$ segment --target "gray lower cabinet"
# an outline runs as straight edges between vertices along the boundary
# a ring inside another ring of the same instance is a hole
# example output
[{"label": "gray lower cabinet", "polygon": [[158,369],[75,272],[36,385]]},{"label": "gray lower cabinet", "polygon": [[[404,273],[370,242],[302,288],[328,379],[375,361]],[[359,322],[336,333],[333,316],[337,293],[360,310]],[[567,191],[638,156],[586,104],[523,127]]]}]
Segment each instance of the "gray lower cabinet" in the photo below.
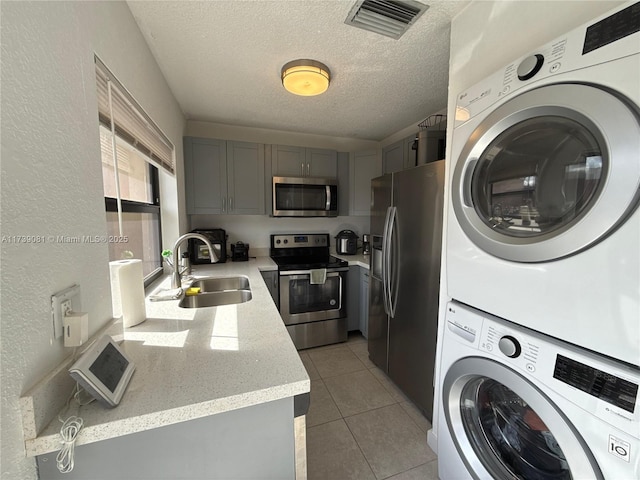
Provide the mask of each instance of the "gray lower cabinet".
[{"label": "gray lower cabinet", "polygon": [[348,276],[348,297],[347,301],[348,323],[348,331],[355,331],[359,330],[366,339],[368,336],[368,309],[369,287],[369,270],[359,266],[350,266]]},{"label": "gray lower cabinet", "polygon": [[360,303],[359,299],[360,293],[360,266],[350,266],[347,278],[347,315],[348,319],[347,323],[348,327],[348,331],[356,331],[360,329],[359,321],[360,311]]},{"label": "gray lower cabinet", "polygon": [[280,306],[279,299],[279,276],[278,271],[262,271],[261,274],[263,278],[271,296],[276,306],[279,310]]},{"label": "gray lower cabinet", "polygon": [[337,159],[337,151],[331,150],[279,145],[272,145],[272,175],[277,176],[302,177],[319,177],[336,178],[338,174]]},{"label": "gray lower cabinet", "polygon": [[[283,399],[119,437],[75,447],[75,467],[70,473],[61,474],[56,467],[56,452],[37,457],[38,472],[40,480],[59,479],[105,480],[120,479],[186,480],[191,479],[294,479],[296,475],[295,462],[296,438],[294,428],[294,398],[289,397]],[[215,377],[210,382],[215,386]]]},{"label": "gray lower cabinet", "polygon": [[359,316],[359,329],[364,337],[368,339],[368,322],[369,300],[369,270],[364,268],[360,267],[360,294],[359,299],[360,303]]},{"label": "gray lower cabinet", "polygon": [[187,213],[192,214],[241,214],[258,215],[265,214],[264,145],[252,143],[190,137],[184,137],[185,174]]}]

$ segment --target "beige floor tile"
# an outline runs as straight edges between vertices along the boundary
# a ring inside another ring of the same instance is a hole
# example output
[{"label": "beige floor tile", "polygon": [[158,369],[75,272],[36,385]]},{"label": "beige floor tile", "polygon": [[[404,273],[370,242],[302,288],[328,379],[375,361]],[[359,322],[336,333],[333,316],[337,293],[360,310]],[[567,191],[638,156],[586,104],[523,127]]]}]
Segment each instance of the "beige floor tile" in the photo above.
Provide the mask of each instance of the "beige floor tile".
[{"label": "beige floor tile", "polygon": [[359,332],[355,331],[357,332],[350,332],[348,336],[347,344],[351,345],[352,344],[363,343],[367,343],[367,339]]},{"label": "beige floor tile", "polygon": [[383,386],[390,394],[396,402],[405,402],[410,401],[408,397],[402,392],[382,370],[377,367],[375,367],[369,370],[380,382]]},{"label": "beige floor tile", "polygon": [[310,406],[306,418],[307,426],[310,427],[343,418],[324,383],[321,379],[311,380]]},{"label": "beige floor tile", "polygon": [[307,464],[309,480],[375,480],[375,477],[343,419],[309,428],[307,432]]},{"label": "beige floor tile", "polygon": [[324,380],[326,387],[333,398],[343,417],[353,415],[395,403],[395,401],[391,396],[371,373],[367,370],[360,371],[334,377],[326,378]]},{"label": "beige floor tile", "polygon": [[426,433],[431,427],[431,423],[429,421],[415,405],[411,402],[401,402],[400,405],[409,415],[414,421],[422,431]]},{"label": "beige floor tile", "polygon": [[376,365],[372,363],[369,359],[368,344],[365,342],[359,342],[355,343],[349,343],[348,345],[351,350],[365,366],[369,369],[376,368]]},{"label": "beige floor tile", "polygon": [[388,480],[438,480],[437,460],[433,460],[433,461],[394,476],[388,478]]},{"label": "beige floor tile", "polygon": [[436,456],[427,445],[426,437],[400,405],[396,404],[386,407],[345,418],[347,424],[378,480],[406,471],[434,460]]},{"label": "beige floor tile", "polygon": [[330,377],[340,375],[357,371],[366,370],[365,366],[351,350],[351,349],[343,345],[342,347],[330,349],[314,350],[307,352],[322,379]]},{"label": "beige floor tile", "polygon": [[308,374],[311,381],[312,380],[319,379],[320,376],[309,356],[307,352],[299,352],[299,355]]}]

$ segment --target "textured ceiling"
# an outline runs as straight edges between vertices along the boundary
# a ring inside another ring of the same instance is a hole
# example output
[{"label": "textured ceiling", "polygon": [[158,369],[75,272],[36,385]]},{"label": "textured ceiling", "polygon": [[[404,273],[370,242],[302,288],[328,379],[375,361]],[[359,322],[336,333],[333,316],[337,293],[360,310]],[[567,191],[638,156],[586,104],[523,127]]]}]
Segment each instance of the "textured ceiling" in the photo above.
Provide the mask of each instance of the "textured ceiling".
[{"label": "textured ceiling", "polygon": [[[430,7],[398,41],[343,24],[355,0],[215,1],[128,1],[129,6],[172,91],[188,119],[235,125],[363,139],[380,140],[446,107],[448,75],[450,20],[469,2],[428,0]],[[280,82],[281,66],[298,58],[309,58],[325,63],[332,72],[331,86],[325,94],[314,97],[299,97],[286,92]]]}]

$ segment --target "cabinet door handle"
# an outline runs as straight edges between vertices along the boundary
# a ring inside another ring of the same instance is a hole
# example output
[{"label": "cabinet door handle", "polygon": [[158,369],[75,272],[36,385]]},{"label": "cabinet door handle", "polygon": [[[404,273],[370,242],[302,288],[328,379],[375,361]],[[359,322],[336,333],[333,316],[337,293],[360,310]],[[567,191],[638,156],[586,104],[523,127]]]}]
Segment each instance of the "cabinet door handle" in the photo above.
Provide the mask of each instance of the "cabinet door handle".
[{"label": "cabinet door handle", "polygon": [[305,176],[304,163],[303,161],[301,164],[301,176],[303,177]]},{"label": "cabinet door handle", "polygon": [[307,163],[307,176],[310,176],[310,163]]},{"label": "cabinet door handle", "polygon": [[232,212],[233,210],[233,197],[229,197],[229,212]]},{"label": "cabinet door handle", "polygon": [[227,199],[228,198],[224,197],[222,199],[222,212],[225,213],[226,213],[226,203]]}]

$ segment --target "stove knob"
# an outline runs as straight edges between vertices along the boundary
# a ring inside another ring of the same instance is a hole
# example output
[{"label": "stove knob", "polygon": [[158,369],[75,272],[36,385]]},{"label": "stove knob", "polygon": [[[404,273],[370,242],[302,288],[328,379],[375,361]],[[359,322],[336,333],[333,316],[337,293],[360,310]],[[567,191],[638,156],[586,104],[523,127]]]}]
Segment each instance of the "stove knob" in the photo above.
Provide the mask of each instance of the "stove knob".
[{"label": "stove knob", "polygon": [[544,60],[544,56],[540,54],[535,54],[524,59],[520,64],[517,69],[517,73],[518,77],[522,82],[529,79],[536,75],[541,68],[543,64]]},{"label": "stove knob", "polygon": [[286,245],[288,243],[288,239],[285,239],[284,242]]},{"label": "stove knob", "polygon": [[277,241],[276,239],[276,244],[280,244],[281,242],[281,241],[279,238]]},{"label": "stove knob", "polygon": [[499,341],[498,346],[501,352],[505,355],[511,358],[516,358],[520,355],[521,351],[521,346],[517,339],[511,336],[503,336]]}]

